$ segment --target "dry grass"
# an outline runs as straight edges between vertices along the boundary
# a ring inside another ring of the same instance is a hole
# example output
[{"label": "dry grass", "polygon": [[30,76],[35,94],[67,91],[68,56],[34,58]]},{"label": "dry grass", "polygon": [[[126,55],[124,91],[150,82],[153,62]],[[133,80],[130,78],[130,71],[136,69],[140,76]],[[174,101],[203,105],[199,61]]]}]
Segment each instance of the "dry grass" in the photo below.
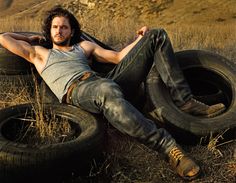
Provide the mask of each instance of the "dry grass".
[{"label": "dry grass", "polygon": [[25,117],[18,119],[26,122],[23,126],[19,134],[19,138],[16,140],[19,142],[26,142],[30,144],[46,144],[59,143],[64,141],[64,140],[71,131],[71,127],[68,120],[63,118],[59,118],[52,112],[44,110],[44,107],[40,100],[39,86],[36,78],[34,74],[32,74],[33,82],[34,80],[34,85],[27,86],[27,81],[24,80],[24,76],[20,77],[15,77],[15,82],[11,79],[8,80],[6,75],[4,81],[1,81],[0,100],[0,108],[3,108],[19,104],[30,103],[34,102],[33,109],[33,114],[25,114]]},{"label": "dry grass", "polygon": [[[23,78],[18,78],[20,77],[16,78],[16,83],[18,83],[16,87],[15,83],[12,83],[12,80],[6,80],[8,79],[1,80],[0,99],[0,108],[8,107],[11,106],[19,104],[28,103],[31,101],[32,101],[32,97],[30,94],[30,92],[28,86],[26,86],[24,81],[20,80]],[[5,76],[4,77],[5,79]]]},{"label": "dry grass", "polygon": [[16,32],[27,31],[40,31],[41,21],[39,20],[32,19],[28,18],[22,19],[16,19],[18,18],[7,16],[9,17],[1,18],[0,19],[0,32],[13,31],[11,32],[18,31]]},{"label": "dry grass", "polygon": [[[169,167],[167,163],[162,160],[157,153],[150,150],[133,140],[110,127],[108,130],[107,159],[105,163],[100,167],[98,167],[100,174],[94,178],[89,178],[82,181],[84,182],[103,182],[126,183],[173,183],[184,182]],[[234,25],[204,25],[184,25],[174,25],[163,27],[169,32],[175,51],[186,49],[206,49],[223,55],[235,62],[236,51],[235,47],[236,43],[236,26]],[[199,183],[211,183],[222,182],[231,183],[235,182],[236,172],[236,143],[235,139],[226,143],[219,143],[222,133],[220,135],[211,139],[210,143],[206,146],[196,145],[198,146],[184,146],[184,149],[198,161],[202,167],[203,171],[203,175],[197,180],[192,182]],[[81,20],[84,29],[104,42],[118,49],[124,46],[133,40],[135,31],[143,23],[136,23],[131,19],[127,19],[111,22],[101,17],[99,24],[93,21]],[[10,23],[5,23],[7,19],[0,19],[1,31],[40,31],[40,22],[32,20],[21,20],[21,22],[17,22],[10,20]],[[25,97],[25,94],[20,91],[14,89],[7,92],[8,96],[0,100],[1,108],[11,105],[21,103],[28,102],[29,97]],[[81,178],[73,177],[73,182],[80,182]],[[150,27],[156,27],[150,21]],[[10,103],[7,99],[10,98]]]},{"label": "dry grass", "polygon": [[17,132],[18,137],[15,141],[19,143],[24,143],[26,144],[35,146],[36,145],[61,143],[68,140],[67,139],[68,135],[70,135],[71,131],[71,127],[68,120],[66,119],[62,119],[55,116],[52,112],[50,114],[50,111],[45,111],[48,113],[44,113],[42,109],[38,108],[36,105],[33,109],[35,115],[30,114],[30,115],[24,114],[26,115],[21,118],[16,118],[16,119],[21,121],[22,123],[21,129]]},{"label": "dry grass", "polygon": [[35,116],[35,120],[31,123],[34,127],[38,133],[36,135],[35,139],[39,139],[38,142],[43,143],[48,143],[48,144],[52,143],[56,143],[63,142],[63,138],[60,137],[66,137],[71,131],[71,127],[69,123],[68,119],[63,118],[59,118],[51,111],[45,111],[44,106],[45,105],[41,102],[40,91],[39,85],[35,76],[33,75],[35,86],[35,97],[34,95],[35,100],[33,108]]}]

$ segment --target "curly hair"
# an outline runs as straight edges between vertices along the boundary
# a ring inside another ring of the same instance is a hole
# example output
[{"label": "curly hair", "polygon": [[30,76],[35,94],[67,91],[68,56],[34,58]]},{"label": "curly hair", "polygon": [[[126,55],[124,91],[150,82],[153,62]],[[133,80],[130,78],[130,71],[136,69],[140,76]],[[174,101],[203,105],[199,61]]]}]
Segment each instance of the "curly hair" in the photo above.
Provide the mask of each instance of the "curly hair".
[{"label": "curly hair", "polygon": [[52,43],[51,34],[50,29],[51,31],[52,20],[56,17],[63,17],[68,18],[71,28],[74,32],[73,36],[71,38],[70,42],[70,46],[77,43],[81,41],[81,37],[80,39],[81,33],[81,26],[75,16],[67,10],[63,8],[59,5],[56,5],[50,10],[46,12],[46,14],[45,18],[43,22],[42,29],[43,36],[44,36],[46,40],[44,46],[48,48],[52,48],[53,44]]}]

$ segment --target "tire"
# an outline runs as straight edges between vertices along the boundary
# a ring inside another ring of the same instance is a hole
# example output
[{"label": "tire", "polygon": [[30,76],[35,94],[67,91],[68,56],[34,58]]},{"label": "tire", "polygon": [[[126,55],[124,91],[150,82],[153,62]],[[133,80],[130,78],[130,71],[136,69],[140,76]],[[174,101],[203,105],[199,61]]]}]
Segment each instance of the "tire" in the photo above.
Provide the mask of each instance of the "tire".
[{"label": "tire", "polygon": [[82,32],[81,37],[84,41],[85,40],[93,42],[104,48],[104,49],[113,50],[111,47],[105,44],[89,34],[85,32]]},{"label": "tire", "polygon": [[[24,59],[10,52],[6,49],[0,46],[0,75],[14,75],[29,74],[33,71],[31,70],[35,70],[33,64],[30,63]],[[17,33],[28,36],[35,35],[39,35],[39,33],[35,32],[14,32]]]},{"label": "tire", "polygon": [[204,102],[208,104],[216,103],[220,102],[224,103],[227,109],[223,114],[213,118],[203,118],[197,117],[184,113],[175,106],[167,89],[163,83],[154,66],[148,76],[146,82],[147,97],[148,99],[146,110],[147,114],[160,126],[167,128],[176,138],[183,140],[183,134],[197,136],[195,137],[209,136],[212,134],[221,132],[227,129],[231,129],[236,127],[236,101],[235,97],[236,93],[236,80],[235,76],[236,72],[236,66],[224,57],[220,55],[201,50],[186,50],[175,53],[177,58],[194,95],[198,96]]},{"label": "tire", "polygon": [[47,85],[45,82],[46,81],[41,80],[43,81],[40,84],[40,92],[41,102],[44,103],[49,103],[58,104],[60,103],[56,96]]},{"label": "tire", "polygon": [[78,108],[68,105],[63,105],[43,104],[43,114],[51,117],[56,116],[61,123],[66,123],[63,121],[68,119],[71,129],[63,142],[62,136],[57,137],[57,141],[54,143],[50,143],[35,141],[35,131],[30,128],[30,122],[25,119],[35,119],[35,114],[33,104],[22,104],[0,110],[1,115],[0,116],[0,145],[1,149],[0,154],[0,176],[1,182],[15,182],[21,180],[25,182],[44,182],[52,179],[55,182],[59,182],[64,176],[71,176],[71,173],[86,174],[90,167],[90,162],[100,156],[103,150],[104,132],[104,125],[101,119]]},{"label": "tire", "polygon": [[5,87],[2,89],[6,89],[6,87],[34,87],[34,80],[32,75],[31,74],[28,74],[24,75],[0,75],[0,79],[1,87]]},{"label": "tire", "polygon": [[[94,57],[93,60],[91,67],[94,71],[98,72],[101,76],[104,76],[115,67],[115,64],[108,63],[104,63],[98,62]],[[86,32],[82,32],[81,38],[84,40],[90,41],[95,43],[102,47],[102,48],[110,50],[114,50],[114,49],[100,41],[94,37],[87,33]]]},{"label": "tire", "polygon": [[4,48],[0,48],[0,75],[15,75],[26,74],[30,74],[31,72],[31,67],[33,66],[32,64],[28,62],[24,59],[10,52]]}]

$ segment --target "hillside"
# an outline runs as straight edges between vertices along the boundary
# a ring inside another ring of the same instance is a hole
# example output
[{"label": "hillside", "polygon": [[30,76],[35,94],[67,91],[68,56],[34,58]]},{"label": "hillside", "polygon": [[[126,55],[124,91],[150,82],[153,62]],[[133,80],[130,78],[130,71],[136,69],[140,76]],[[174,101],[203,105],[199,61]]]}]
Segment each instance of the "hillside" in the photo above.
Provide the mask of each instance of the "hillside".
[{"label": "hillside", "polygon": [[106,19],[121,19],[131,18],[135,21],[147,22],[151,21],[162,25],[179,24],[183,23],[188,24],[209,24],[213,23],[236,24],[236,11],[235,0],[160,0],[152,0],[148,1],[138,0],[105,0],[101,1],[97,0],[56,0],[52,1],[48,0],[16,0],[12,3],[11,7],[6,10],[0,12],[0,16],[3,17],[9,16],[17,18],[26,18],[24,17],[40,18],[43,12],[58,3],[64,5],[81,18],[85,18],[96,20],[100,17],[104,17]]}]

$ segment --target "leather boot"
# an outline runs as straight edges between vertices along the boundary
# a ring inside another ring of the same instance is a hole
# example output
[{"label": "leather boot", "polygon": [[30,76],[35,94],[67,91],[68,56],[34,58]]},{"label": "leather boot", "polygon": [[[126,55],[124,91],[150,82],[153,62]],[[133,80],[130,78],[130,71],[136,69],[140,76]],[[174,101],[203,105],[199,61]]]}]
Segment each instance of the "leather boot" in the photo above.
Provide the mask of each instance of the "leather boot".
[{"label": "leather boot", "polygon": [[168,158],[167,160],[170,164],[173,169],[177,172],[179,176],[186,180],[192,180],[196,178],[200,175],[201,170],[199,166],[188,156],[186,154],[179,146],[175,146],[177,147],[172,148],[169,153],[167,158]]},{"label": "leather boot", "polygon": [[214,117],[224,112],[225,110],[226,109],[224,104],[222,103],[215,104],[210,106],[203,103],[193,98],[190,99],[190,100],[186,102],[183,106],[180,107],[181,110],[187,113],[191,114],[195,116],[206,117],[211,118],[209,117]]}]

